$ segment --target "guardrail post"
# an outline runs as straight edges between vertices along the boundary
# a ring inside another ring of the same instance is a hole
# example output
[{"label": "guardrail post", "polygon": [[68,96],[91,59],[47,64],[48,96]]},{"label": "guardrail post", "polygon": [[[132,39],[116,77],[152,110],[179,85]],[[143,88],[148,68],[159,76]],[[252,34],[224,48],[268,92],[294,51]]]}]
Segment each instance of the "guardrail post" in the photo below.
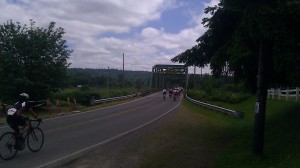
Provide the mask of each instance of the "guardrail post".
[{"label": "guardrail post", "polygon": [[237,118],[243,118],[244,116],[244,112],[236,111],[237,112],[233,113],[234,117]]},{"label": "guardrail post", "polygon": [[288,100],[289,92],[289,88],[287,88],[286,91],[286,102]]},{"label": "guardrail post", "polygon": [[71,112],[71,108],[69,96],[67,99],[69,111],[70,114]]},{"label": "guardrail post", "polygon": [[76,100],[77,99],[73,98],[74,104],[74,111],[77,111],[77,107]]},{"label": "guardrail post", "polygon": [[59,113],[61,113],[61,111],[60,102],[58,98],[56,101],[56,105],[55,106],[59,108],[57,108]]},{"label": "guardrail post", "polygon": [[52,104],[50,99],[48,97],[47,102],[47,107],[48,113],[52,114],[51,113],[51,108]]},{"label": "guardrail post", "polygon": [[296,91],[296,101],[298,101],[299,92],[299,88],[297,86]]},{"label": "guardrail post", "polygon": [[95,104],[95,99],[93,95],[90,103],[92,104],[90,105],[93,105]]}]

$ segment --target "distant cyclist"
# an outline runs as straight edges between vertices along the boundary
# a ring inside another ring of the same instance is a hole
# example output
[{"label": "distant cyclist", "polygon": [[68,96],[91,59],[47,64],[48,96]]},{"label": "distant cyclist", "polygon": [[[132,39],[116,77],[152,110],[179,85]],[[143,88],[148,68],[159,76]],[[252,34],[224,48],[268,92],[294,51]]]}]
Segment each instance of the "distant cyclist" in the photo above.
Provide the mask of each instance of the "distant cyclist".
[{"label": "distant cyclist", "polygon": [[165,89],[163,89],[163,99],[165,100],[167,92],[167,90]]},{"label": "distant cyclist", "polygon": [[[30,113],[34,118],[38,119],[38,118],[37,114],[33,111],[29,103],[29,95],[25,93],[21,93],[19,96],[19,98],[18,102],[16,102],[13,108],[8,109],[7,113],[7,117],[6,119],[9,126],[14,130],[17,135],[18,139],[24,141],[22,133],[26,133],[29,128],[29,124],[27,120],[25,118],[23,114],[26,112],[30,112]],[[21,126],[21,129],[19,129],[19,126]]]},{"label": "distant cyclist", "polygon": [[171,87],[169,90],[169,96],[171,99],[173,92],[172,88]]},{"label": "distant cyclist", "polygon": [[177,90],[175,89],[174,88],[172,93],[173,97],[174,102],[175,101],[177,97]]},{"label": "distant cyclist", "polygon": [[173,96],[178,97],[179,92],[176,88],[174,89],[173,90]]}]

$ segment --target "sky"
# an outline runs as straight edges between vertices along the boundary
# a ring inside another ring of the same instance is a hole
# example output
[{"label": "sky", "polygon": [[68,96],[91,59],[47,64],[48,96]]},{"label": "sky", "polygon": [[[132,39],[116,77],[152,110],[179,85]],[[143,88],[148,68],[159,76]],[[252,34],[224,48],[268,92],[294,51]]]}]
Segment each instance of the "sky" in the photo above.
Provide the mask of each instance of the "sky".
[{"label": "sky", "polygon": [[[208,16],[203,13],[205,7],[218,4],[219,0],[0,0],[0,25],[10,20],[14,22],[20,22],[22,25],[30,23],[30,18],[36,22],[36,26],[47,28],[50,22],[55,22],[57,27],[62,27],[66,33],[64,34],[63,39],[67,41],[68,49],[73,50],[73,52],[68,60],[71,68],[95,68],[93,69],[106,68],[123,69],[123,52],[124,54],[124,66],[125,70],[143,71],[151,71],[153,66],[157,64],[180,64],[169,61],[174,57],[192,47],[196,44],[196,39],[202,35],[206,30],[201,23],[203,18]],[[203,68],[203,73],[210,73],[209,67]],[[194,71],[191,66],[189,73]],[[198,67],[196,73],[200,72]]]}]

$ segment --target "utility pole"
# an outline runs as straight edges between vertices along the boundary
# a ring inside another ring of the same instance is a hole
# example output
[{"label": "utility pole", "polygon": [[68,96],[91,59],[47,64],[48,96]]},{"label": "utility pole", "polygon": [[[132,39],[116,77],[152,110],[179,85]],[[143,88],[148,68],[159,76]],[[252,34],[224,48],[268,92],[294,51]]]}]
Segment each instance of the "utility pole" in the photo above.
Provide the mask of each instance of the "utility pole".
[{"label": "utility pole", "polygon": [[107,78],[107,92],[109,89],[109,67],[108,65]]},{"label": "utility pole", "polygon": [[254,131],[253,142],[253,146],[252,150],[253,154],[262,156],[263,154],[264,140],[265,122],[266,102],[267,94],[266,63],[266,54],[263,41],[261,40],[260,39],[259,48],[259,61],[258,65],[257,86],[256,100],[255,109],[255,114]]},{"label": "utility pole", "polygon": [[124,68],[124,52],[123,55],[123,69],[122,82],[122,89],[124,86],[124,81],[125,77]]},{"label": "utility pole", "polygon": [[196,65],[194,65],[194,92],[195,94],[196,84]]}]

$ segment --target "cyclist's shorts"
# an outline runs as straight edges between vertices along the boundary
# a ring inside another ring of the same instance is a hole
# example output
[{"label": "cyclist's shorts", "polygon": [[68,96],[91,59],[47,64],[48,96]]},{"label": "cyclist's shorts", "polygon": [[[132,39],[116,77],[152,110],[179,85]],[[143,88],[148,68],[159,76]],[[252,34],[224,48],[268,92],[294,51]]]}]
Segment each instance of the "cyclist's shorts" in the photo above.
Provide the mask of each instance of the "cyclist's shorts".
[{"label": "cyclist's shorts", "polygon": [[21,116],[13,115],[8,115],[7,118],[7,123],[10,125],[24,126],[26,124],[26,120]]}]

